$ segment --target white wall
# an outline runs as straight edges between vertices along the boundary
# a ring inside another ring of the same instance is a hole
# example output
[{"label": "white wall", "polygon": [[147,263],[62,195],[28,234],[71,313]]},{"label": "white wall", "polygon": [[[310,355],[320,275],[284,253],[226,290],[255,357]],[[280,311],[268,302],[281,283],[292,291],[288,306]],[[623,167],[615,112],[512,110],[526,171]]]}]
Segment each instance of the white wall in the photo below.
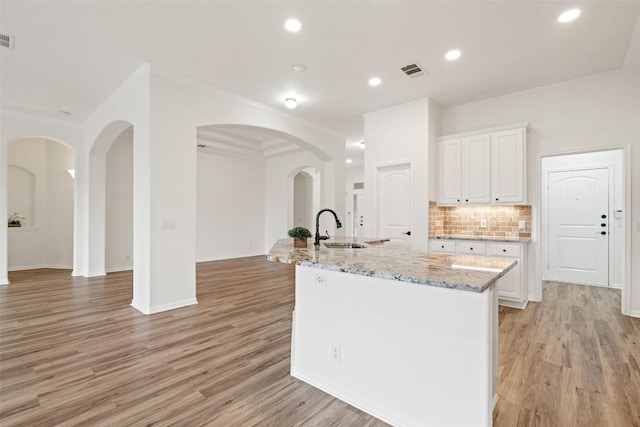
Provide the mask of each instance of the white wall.
[{"label": "white wall", "polygon": [[105,235],[105,268],[107,272],[130,270],[133,268],[133,130],[128,129],[119,135],[107,153],[106,160]]},{"label": "white wall", "polygon": [[376,193],[377,167],[381,165],[411,161],[414,182],[413,197],[413,227],[411,239],[412,249],[428,251],[428,223],[429,161],[428,157],[429,129],[429,100],[425,98],[411,102],[365,114],[365,138],[366,142],[365,157],[365,186],[366,190],[365,213],[366,217],[365,232],[366,237],[385,237],[377,236]]},{"label": "white wall", "polygon": [[[8,157],[9,164],[27,172],[33,179],[25,185],[33,186],[33,190],[23,187],[25,183],[8,180],[8,208],[11,213],[15,212],[26,217],[21,228],[8,228],[8,270],[17,270],[39,268],[72,268],[73,247],[74,201],[74,182],[66,170],[74,168],[74,155],[73,151],[59,143],[42,138],[25,138],[9,144]],[[33,207],[28,213],[15,206],[15,193],[25,193],[33,191],[31,195]]]},{"label": "white wall", "polygon": [[[525,121],[531,122],[531,129],[528,133],[528,195],[531,202],[534,227],[538,224],[540,213],[541,156],[624,146],[630,144],[628,165],[640,165],[640,71],[636,69],[620,69],[507,95],[445,109],[443,116],[443,134],[454,133]],[[630,215],[633,226],[627,234],[631,239],[631,282],[627,289],[630,294],[631,305],[629,313],[640,317],[640,229],[636,228],[640,220],[640,167],[631,167],[631,211],[624,215]],[[537,262],[540,254],[538,229],[534,228],[532,234],[530,268],[532,281],[540,277],[540,268]]]},{"label": "white wall", "polygon": [[224,156],[199,151],[197,155],[197,189],[196,258],[198,262],[264,254],[265,218],[265,162]]}]

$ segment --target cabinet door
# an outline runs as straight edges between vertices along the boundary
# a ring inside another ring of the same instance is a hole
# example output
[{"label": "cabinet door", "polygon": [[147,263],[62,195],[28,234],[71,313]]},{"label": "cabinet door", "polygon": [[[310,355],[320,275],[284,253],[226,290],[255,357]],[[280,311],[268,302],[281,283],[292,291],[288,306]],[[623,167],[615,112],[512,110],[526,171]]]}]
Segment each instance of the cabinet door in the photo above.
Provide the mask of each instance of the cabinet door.
[{"label": "cabinet door", "polygon": [[506,299],[520,301],[522,300],[521,283],[520,271],[521,267],[521,261],[518,259],[518,264],[511,270],[498,280],[497,286],[498,292],[498,297]]},{"label": "cabinet door", "polygon": [[491,150],[491,134],[485,134],[464,138],[462,142],[462,198],[464,203],[490,203],[491,195],[491,186],[490,182],[491,176],[491,158],[490,154]]},{"label": "cabinet door", "polygon": [[524,129],[517,129],[493,133],[491,137],[492,176],[491,179],[492,183],[491,200],[492,203],[525,203],[525,148]]},{"label": "cabinet door", "polygon": [[438,203],[444,205],[455,205],[461,203],[461,165],[460,161],[461,147],[461,139],[459,139],[441,141],[439,145],[439,170],[438,174],[439,180],[439,184]]}]

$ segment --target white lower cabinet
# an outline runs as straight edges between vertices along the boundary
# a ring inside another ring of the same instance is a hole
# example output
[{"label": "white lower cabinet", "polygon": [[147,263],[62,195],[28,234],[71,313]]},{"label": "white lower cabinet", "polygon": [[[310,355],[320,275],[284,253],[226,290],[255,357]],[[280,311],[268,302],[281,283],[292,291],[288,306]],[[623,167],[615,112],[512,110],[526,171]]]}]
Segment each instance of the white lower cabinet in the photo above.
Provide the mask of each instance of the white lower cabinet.
[{"label": "white lower cabinet", "polygon": [[528,299],[526,255],[527,255],[527,243],[510,242],[508,243],[496,242],[476,241],[449,239],[445,240],[437,239],[431,239],[429,245],[431,252],[467,255],[474,255],[509,258],[517,260],[516,266],[501,278],[499,280],[497,285],[499,302],[500,305],[523,309],[527,305]]}]

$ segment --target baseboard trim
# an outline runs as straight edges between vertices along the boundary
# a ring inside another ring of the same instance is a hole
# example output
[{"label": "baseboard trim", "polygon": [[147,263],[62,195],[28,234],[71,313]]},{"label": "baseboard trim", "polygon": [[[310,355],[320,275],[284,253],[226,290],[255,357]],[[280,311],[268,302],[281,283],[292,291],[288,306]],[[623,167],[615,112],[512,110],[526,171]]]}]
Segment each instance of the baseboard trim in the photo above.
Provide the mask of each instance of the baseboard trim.
[{"label": "baseboard trim", "polygon": [[121,267],[116,267],[104,269],[107,274],[110,273],[126,271],[132,271],[134,267],[130,266],[125,266]]},{"label": "baseboard trim", "polygon": [[25,270],[46,269],[57,269],[72,270],[74,266],[68,265],[58,265],[48,264],[44,264],[42,265],[34,265],[24,266],[10,267],[9,266],[8,271],[20,271]]},{"label": "baseboard trim", "polygon": [[633,317],[640,318],[640,310],[632,310],[629,312],[629,316]]},{"label": "baseboard trim", "polygon": [[91,278],[92,277],[99,277],[107,275],[105,271],[101,271],[99,272],[94,272],[88,273],[85,277]]},{"label": "baseboard trim", "polygon": [[198,302],[196,298],[193,298],[160,305],[148,307],[141,307],[133,300],[130,305],[134,308],[143,313],[148,315],[171,310],[197,304]]},{"label": "baseboard trim", "polygon": [[525,309],[528,303],[528,299],[527,301],[520,302],[501,299],[499,299],[498,302],[499,305],[518,309]]},{"label": "baseboard trim", "polygon": [[213,258],[198,258],[196,259],[196,263],[216,261],[225,260],[230,260],[234,259],[252,257],[265,255],[265,253],[263,252],[260,252],[256,253],[238,254],[218,256]]}]

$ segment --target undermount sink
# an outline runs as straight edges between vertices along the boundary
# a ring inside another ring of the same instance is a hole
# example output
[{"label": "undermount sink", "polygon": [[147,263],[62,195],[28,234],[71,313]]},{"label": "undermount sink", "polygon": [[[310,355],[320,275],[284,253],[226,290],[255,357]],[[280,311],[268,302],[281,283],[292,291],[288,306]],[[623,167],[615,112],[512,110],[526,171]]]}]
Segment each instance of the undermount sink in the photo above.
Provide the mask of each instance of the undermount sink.
[{"label": "undermount sink", "polygon": [[331,248],[352,249],[358,249],[364,248],[368,247],[364,245],[359,243],[345,242],[329,242],[327,243],[323,243],[327,248]]}]

